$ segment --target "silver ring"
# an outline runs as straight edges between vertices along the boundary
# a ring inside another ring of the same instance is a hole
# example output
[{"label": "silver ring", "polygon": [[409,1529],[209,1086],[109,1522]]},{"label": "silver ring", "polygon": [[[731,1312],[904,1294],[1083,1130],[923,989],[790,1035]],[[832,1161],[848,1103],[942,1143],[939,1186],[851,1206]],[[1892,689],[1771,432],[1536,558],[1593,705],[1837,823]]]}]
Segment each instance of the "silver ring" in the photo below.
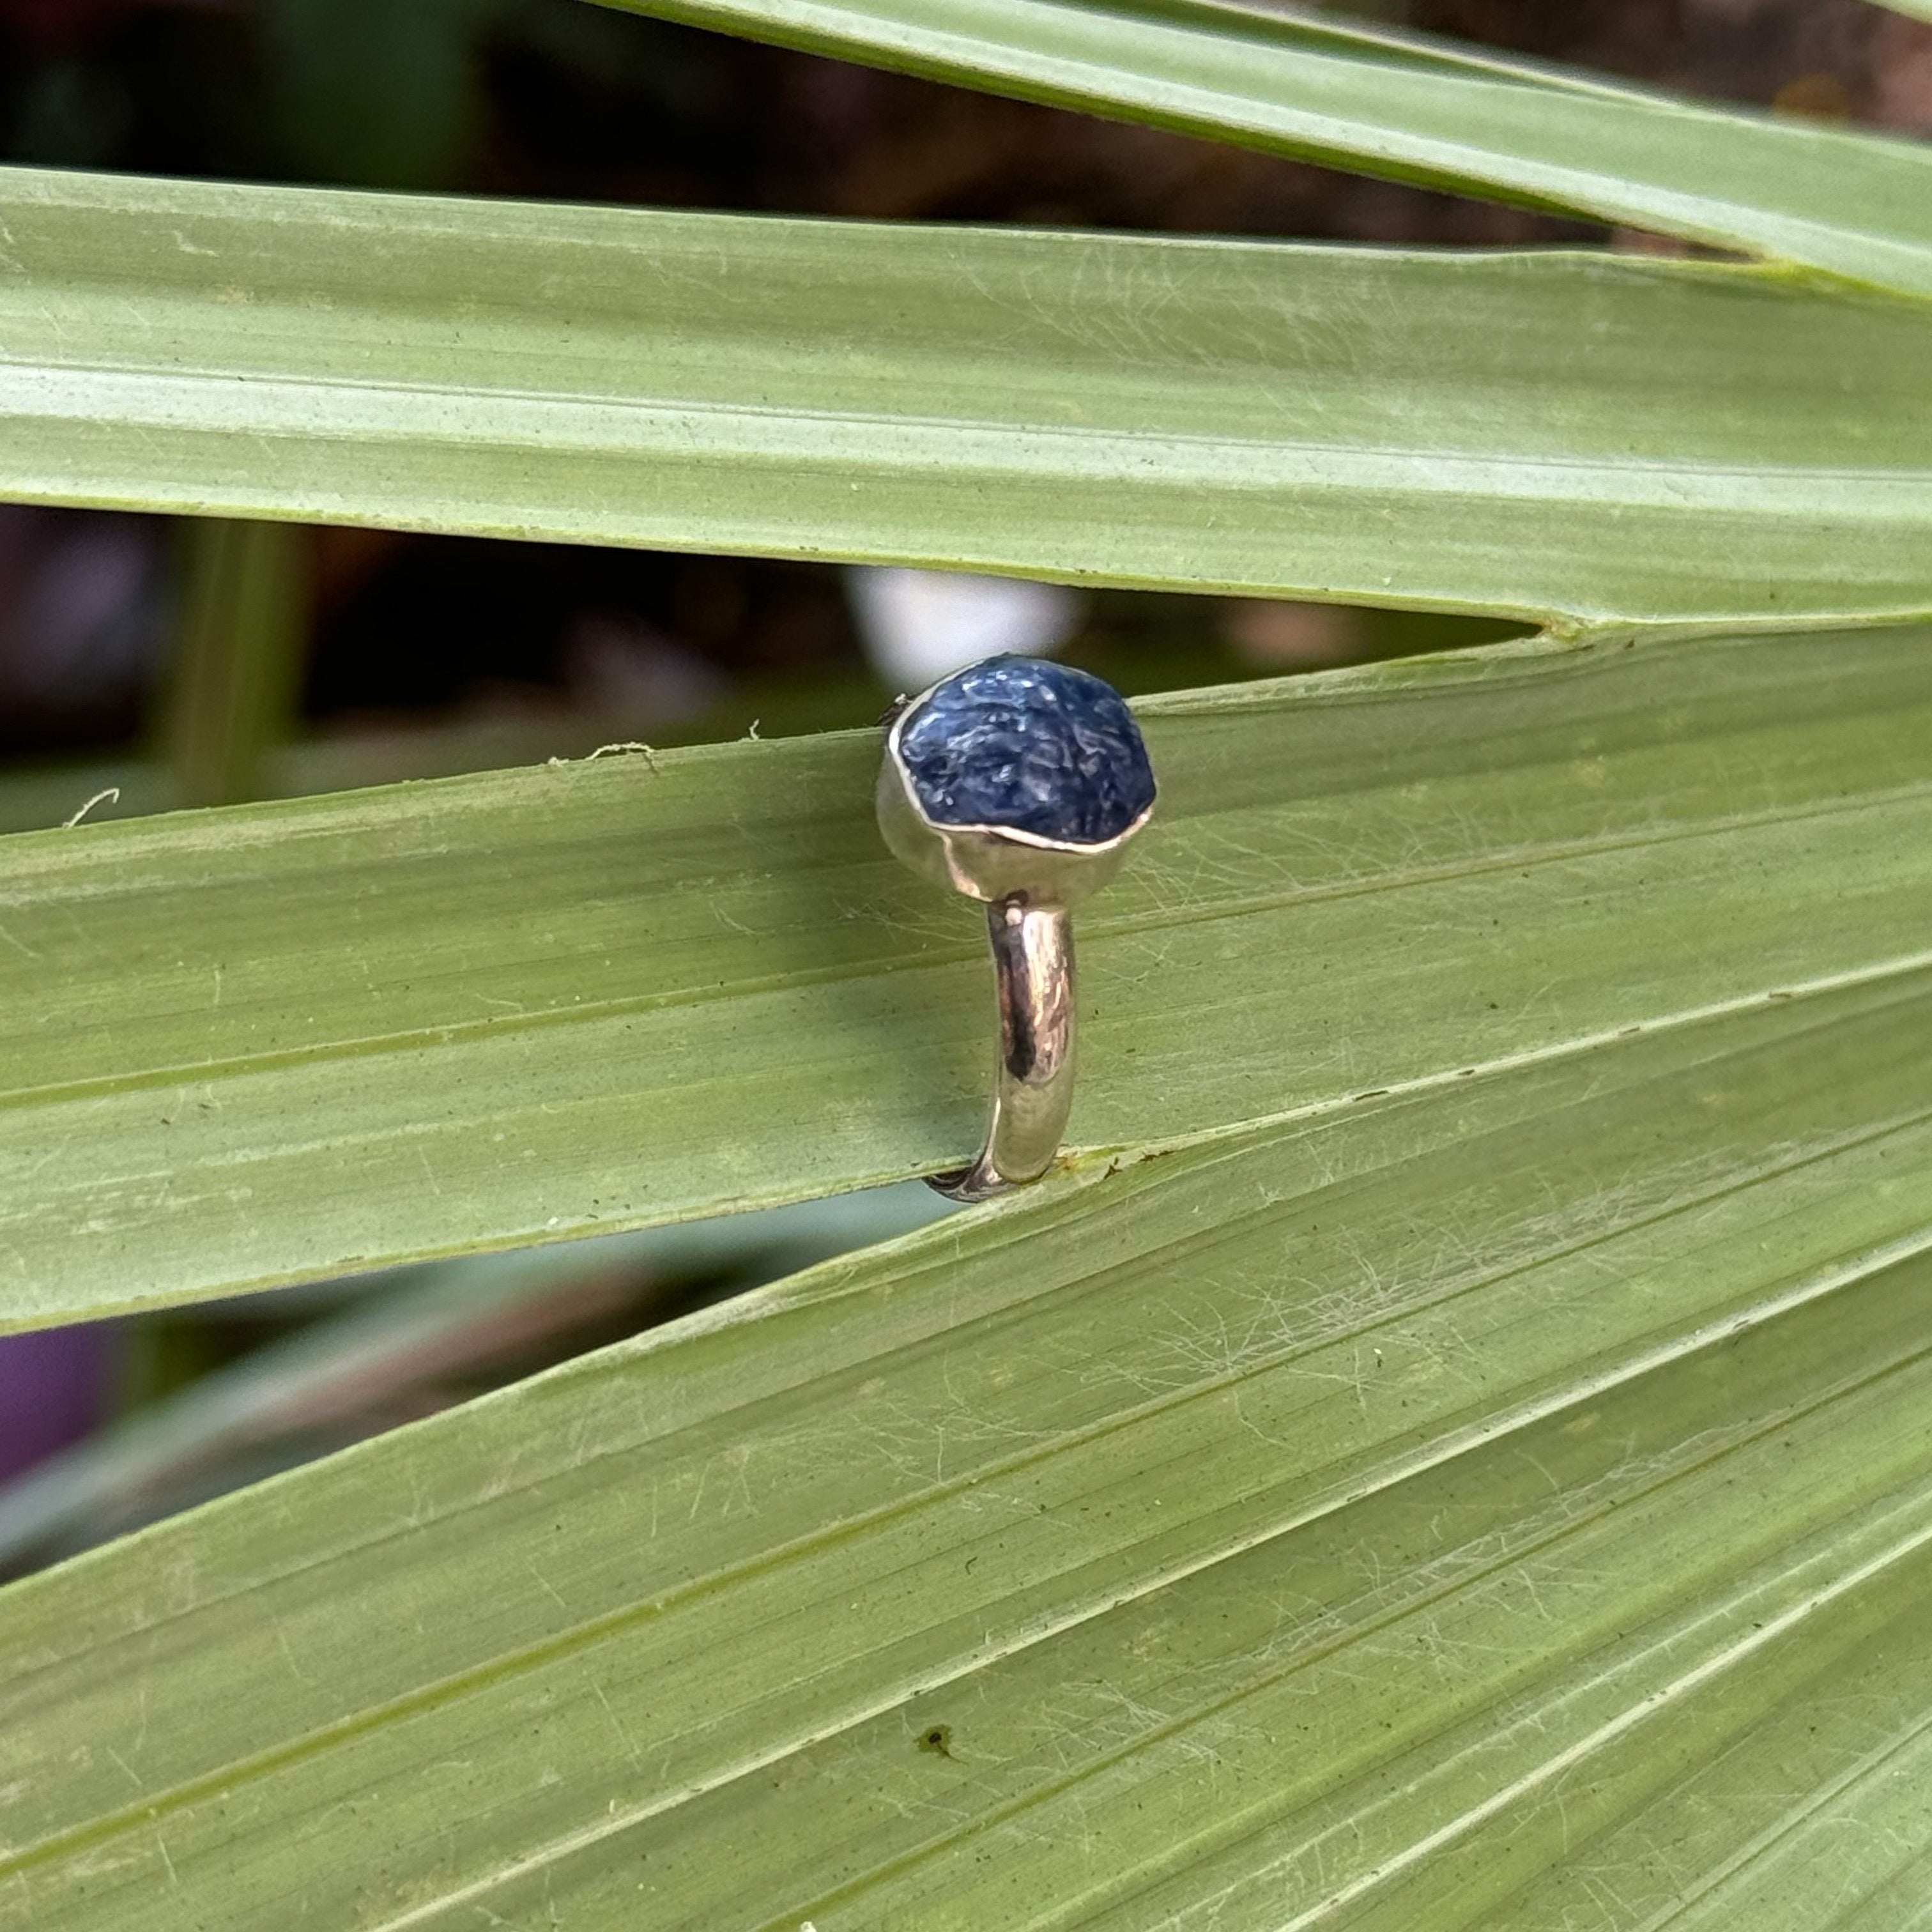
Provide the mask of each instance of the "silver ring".
[{"label": "silver ring", "polygon": [[1054,1162],[1070,1112],[1075,1069],[1076,983],[1070,909],[1113,876],[1127,843],[1151,817],[1156,789],[1139,731],[1120,694],[1091,674],[1040,660],[999,656],[967,668],[906,702],[891,717],[876,795],[880,829],[894,854],[923,877],[986,904],[1000,1026],[991,1119],[983,1150],[970,1166],[931,1178],[931,1185],[957,1200],[976,1201],[1042,1178]]}]

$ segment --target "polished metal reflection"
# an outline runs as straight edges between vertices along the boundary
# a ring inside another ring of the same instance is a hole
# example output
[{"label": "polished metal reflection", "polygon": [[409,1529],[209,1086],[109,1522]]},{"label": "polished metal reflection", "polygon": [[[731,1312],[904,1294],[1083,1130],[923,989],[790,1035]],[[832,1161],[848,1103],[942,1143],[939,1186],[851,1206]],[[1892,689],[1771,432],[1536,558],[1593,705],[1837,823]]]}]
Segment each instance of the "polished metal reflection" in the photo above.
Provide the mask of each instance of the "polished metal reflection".
[{"label": "polished metal reflection", "polygon": [[928,694],[922,693],[892,716],[876,792],[878,822],[889,848],[909,867],[934,882],[985,903],[994,971],[999,1034],[990,1121],[983,1149],[969,1166],[932,1177],[931,1185],[953,1198],[972,1202],[1040,1178],[1050,1169],[1064,1136],[1072,1104],[1076,1054],[1076,970],[1070,908],[1105,884],[1118,869],[1126,844],[1152,816],[1151,806],[1114,838],[1090,844],[1057,842],[1022,831],[992,826],[937,825],[923,812],[900,752],[901,729]]}]

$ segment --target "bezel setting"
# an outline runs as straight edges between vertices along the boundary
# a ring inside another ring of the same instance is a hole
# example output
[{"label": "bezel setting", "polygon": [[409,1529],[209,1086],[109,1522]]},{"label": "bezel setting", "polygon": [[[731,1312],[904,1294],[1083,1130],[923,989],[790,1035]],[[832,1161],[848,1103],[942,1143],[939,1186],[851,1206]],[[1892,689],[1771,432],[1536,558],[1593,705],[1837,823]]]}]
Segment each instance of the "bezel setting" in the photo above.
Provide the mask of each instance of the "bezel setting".
[{"label": "bezel setting", "polygon": [[902,752],[902,734],[938,690],[961,674],[940,680],[899,707],[890,724],[878,787],[878,819],[887,844],[901,860],[924,876],[970,897],[989,902],[1018,898],[1026,904],[1072,905],[1107,883],[1118,868],[1124,847],[1151,819],[1157,796],[1120,831],[1103,841],[1088,842],[1054,838],[1010,825],[941,823],[928,813]]}]

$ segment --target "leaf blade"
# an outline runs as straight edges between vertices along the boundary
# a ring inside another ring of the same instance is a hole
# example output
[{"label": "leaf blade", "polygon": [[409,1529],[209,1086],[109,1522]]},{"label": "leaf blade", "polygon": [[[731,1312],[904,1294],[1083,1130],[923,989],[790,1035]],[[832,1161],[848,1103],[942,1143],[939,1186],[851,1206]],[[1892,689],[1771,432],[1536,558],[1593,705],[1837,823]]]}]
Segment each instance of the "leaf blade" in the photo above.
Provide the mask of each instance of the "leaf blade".
[{"label": "leaf blade", "polygon": [[[26,1326],[416,1257],[675,1220],[932,1172],[968,1154],[980,1127],[988,1026],[982,937],[971,911],[900,872],[871,821],[874,734],[705,748],[13,838],[0,847],[3,1318]],[[1348,1106],[1356,1095],[1573,1048],[1577,1042],[1815,988],[1887,982],[1923,956],[1922,852],[1932,830],[1921,753],[1932,692],[1923,631],[1502,650],[1162,700],[1142,710],[1164,801],[1131,866],[1081,921],[1084,1069],[1070,1144],[1090,1154],[1170,1142],[1234,1122]]]},{"label": "leaf blade", "polygon": [[[1922,1307],[1932,1238],[1919,1049],[1932,1028],[1932,973],[1838,989],[1310,1121],[1226,1135],[1111,1176],[1090,1175],[824,1269],[274,1483],[0,1594],[10,1916],[94,1927],[258,1924],[299,1895],[313,1913],[390,1927],[648,1912],[662,1924],[1179,1924],[1306,1927],[1543,1924],[1610,1871],[1661,1898],[1688,1890],[1718,1916],[1740,1888],[1784,1881],[1782,1925],[1823,1926],[1856,1883],[1878,1898],[1924,1851],[1923,1784],[1905,1786],[1904,1838],[1813,1872],[1790,1849],[1833,1828],[1833,1802],[1878,1764],[1923,1767],[1932,1469]],[[1659,1822],[1702,1796],[1688,1834]]]},{"label": "leaf blade", "polygon": [[1583,256],[1465,257],[1219,242],[827,224],[148,182],[12,170],[0,182],[15,272],[0,290],[0,494],[26,499],[756,554],[904,561],[1080,580],[1491,610],[1570,624],[1795,625],[1911,617],[1932,609],[1924,364],[1932,310],[1876,298],[1832,299],[1765,273]]},{"label": "leaf blade", "polygon": [[1048,102],[1464,192],[1501,195],[1776,257],[1906,293],[1932,294],[1932,229],[1926,214],[1932,154],[1916,144],[1710,107],[1388,30],[1208,0],[1120,0],[1103,8],[1056,0],[600,0],[600,4]]}]

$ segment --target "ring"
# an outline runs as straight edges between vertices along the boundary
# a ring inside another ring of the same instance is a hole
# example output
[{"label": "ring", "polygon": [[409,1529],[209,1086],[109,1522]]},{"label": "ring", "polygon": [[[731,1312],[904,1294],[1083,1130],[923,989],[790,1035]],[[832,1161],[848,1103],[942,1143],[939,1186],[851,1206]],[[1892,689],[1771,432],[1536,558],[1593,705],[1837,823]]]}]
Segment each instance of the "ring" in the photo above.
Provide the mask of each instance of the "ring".
[{"label": "ring", "polygon": [[957,1200],[974,1202],[1042,1177],[1055,1158],[1070,1111],[1075,1066],[1076,988],[1070,908],[1114,875],[1127,842],[1151,817],[1156,788],[1141,734],[1124,701],[1109,685],[1089,674],[1040,660],[1004,656],[979,662],[938,682],[892,713],[876,796],[880,829],[893,854],[921,875],[986,904],[1000,1030],[990,1124],[982,1150],[970,1166],[930,1178],[933,1187]]}]

